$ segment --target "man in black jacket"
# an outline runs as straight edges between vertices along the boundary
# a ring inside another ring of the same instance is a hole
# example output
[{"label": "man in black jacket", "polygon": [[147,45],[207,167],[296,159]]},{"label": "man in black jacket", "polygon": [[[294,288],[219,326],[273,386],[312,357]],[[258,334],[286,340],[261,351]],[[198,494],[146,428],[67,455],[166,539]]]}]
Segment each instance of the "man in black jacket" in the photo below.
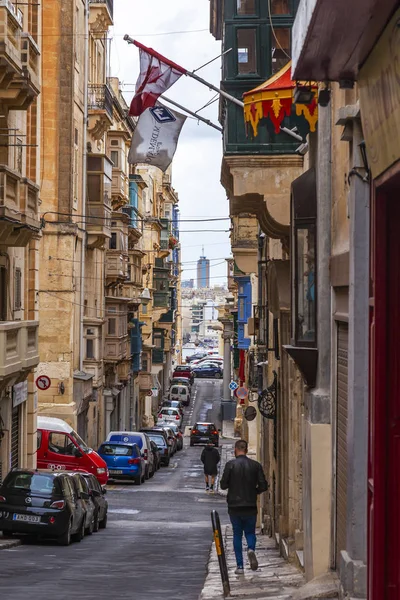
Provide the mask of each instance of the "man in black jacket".
[{"label": "man in black jacket", "polygon": [[236,574],[244,574],[242,539],[244,533],[247,541],[248,549],[248,557],[251,569],[255,570],[259,567],[255,552],[256,542],[256,535],[255,531],[257,516],[257,496],[269,488],[261,464],[247,457],[247,442],[239,439],[235,444],[235,458],[226,464],[220,484],[221,489],[228,489],[227,501],[229,514],[233,529],[233,544],[237,563]]},{"label": "man in black jacket", "polygon": [[[220,456],[219,451],[215,448],[211,440],[203,450],[201,456],[201,460],[204,465],[204,470],[206,486],[206,491],[214,491],[215,476],[218,474],[218,464],[220,461]],[[209,484],[209,477],[211,480],[211,484]]]}]

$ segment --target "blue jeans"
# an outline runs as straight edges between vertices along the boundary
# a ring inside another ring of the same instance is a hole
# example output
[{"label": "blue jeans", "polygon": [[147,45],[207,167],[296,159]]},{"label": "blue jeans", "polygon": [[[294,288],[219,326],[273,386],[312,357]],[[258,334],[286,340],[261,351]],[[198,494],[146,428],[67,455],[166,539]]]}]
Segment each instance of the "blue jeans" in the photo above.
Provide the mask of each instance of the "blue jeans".
[{"label": "blue jeans", "polygon": [[257,516],[243,516],[230,515],[230,519],[233,527],[233,545],[236,558],[237,566],[243,569],[243,551],[242,544],[243,532],[246,538],[248,549],[255,550],[256,544],[256,536],[255,531]]}]

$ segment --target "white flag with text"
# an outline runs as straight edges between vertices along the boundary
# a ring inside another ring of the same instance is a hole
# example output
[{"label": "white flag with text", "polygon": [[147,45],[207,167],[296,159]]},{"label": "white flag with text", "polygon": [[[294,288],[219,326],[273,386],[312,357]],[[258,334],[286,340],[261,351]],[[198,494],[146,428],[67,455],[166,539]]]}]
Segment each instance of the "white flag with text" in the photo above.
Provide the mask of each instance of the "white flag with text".
[{"label": "white flag with text", "polygon": [[187,117],[159,103],[152,108],[146,109],[139,117],[132,139],[128,160],[130,164],[143,163],[158,167],[164,172],[171,163],[176,150],[177,144],[181,130]]}]

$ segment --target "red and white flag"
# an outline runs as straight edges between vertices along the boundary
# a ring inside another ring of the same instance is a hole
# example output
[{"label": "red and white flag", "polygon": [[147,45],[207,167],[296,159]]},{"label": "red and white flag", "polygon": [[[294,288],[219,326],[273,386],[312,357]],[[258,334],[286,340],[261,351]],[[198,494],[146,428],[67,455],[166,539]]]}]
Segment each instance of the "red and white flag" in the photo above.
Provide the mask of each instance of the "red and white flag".
[{"label": "red and white flag", "polygon": [[148,108],[154,107],[159,96],[175,83],[182,75],[187,73],[187,70],[166,58],[152,49],[147,47],[136,41],[132,42],[140,49],[140,74],[136,84],[135,95],[132,100],[129,113],[132,116],[139,116]]}]

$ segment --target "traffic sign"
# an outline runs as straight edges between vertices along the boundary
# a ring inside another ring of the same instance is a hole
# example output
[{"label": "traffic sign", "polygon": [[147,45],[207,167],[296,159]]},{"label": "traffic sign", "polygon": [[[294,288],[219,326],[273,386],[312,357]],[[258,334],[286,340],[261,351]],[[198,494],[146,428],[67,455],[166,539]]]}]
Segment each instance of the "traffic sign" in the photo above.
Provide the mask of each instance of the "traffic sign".
[{"label": "traffic sign", "polygon": [[229,387],[231,391],[235,391],[239,386],[238,385],[235,381],[231,381],[229,385]]},{"label": "traffic sign", "polygon": [[147,396],[153,396],[153,394],[151,390],[150,389],[147,393]]},{"label": "traffic sign", "polygon": [[40,375],[42,376],[37,377],[36,382],[35,380],[36,385],[39,390],[44,391],[50,388],[51,384],[51,381],[49,377],[45,375]]},{"label": "traffic sign", "polygon": [[237,397],[241,399],[246,399],[248,396],[248,392],[247,388],[243,387],[239,387],[236,392]]}]

